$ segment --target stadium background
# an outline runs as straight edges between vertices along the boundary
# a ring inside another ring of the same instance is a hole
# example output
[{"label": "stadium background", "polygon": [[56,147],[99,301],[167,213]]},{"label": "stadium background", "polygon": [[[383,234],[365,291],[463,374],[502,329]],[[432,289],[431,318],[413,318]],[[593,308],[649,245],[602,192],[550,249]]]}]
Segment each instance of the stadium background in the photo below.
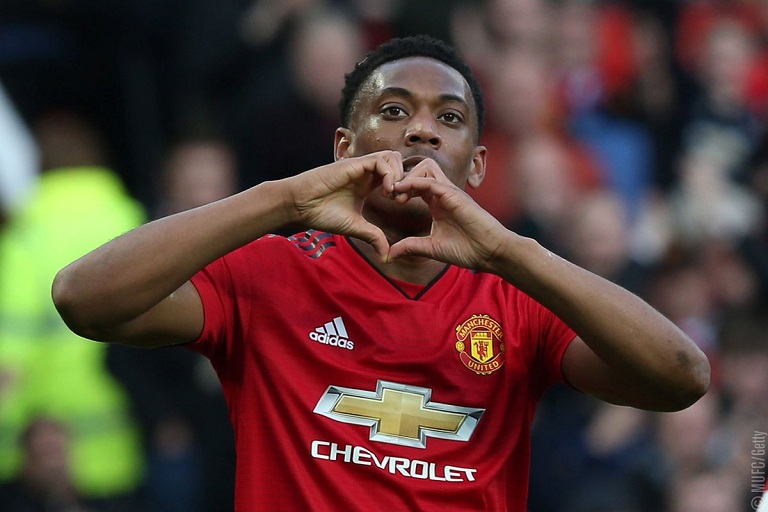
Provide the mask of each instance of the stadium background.
[{"label": "stadium background", "polygon": [[537,239],[557,253],[640,294],[682,327],[712,359],[714,383],[708,395],[686,412],[657,414],[606,405],[559,386],[546,395],[534,426],[530,512],[747,512],[763,483],[768,409],[768,28],[768,2],[761,0],[620,1],[558,0],[325,0],[6,0],[0,6],[0,196],[3,218],[0,240],[0,498],[10,512],[24,482],[35,482],[37,497],[78,504],[68,511],[231,511],[231,436],[217,385],[206,362],[182,350],[138,351],[90,344],[68,334],[52,310],[47,286],[56,268],[91,247],[143,221],[202,204],[260,182],[286,176],[330,161],[343,73],[369,49],[393,36],[427,33],[456,44],[484,85],[489,114],[482,141],[489,149],[490,176],[474,197],[509,227]]}]

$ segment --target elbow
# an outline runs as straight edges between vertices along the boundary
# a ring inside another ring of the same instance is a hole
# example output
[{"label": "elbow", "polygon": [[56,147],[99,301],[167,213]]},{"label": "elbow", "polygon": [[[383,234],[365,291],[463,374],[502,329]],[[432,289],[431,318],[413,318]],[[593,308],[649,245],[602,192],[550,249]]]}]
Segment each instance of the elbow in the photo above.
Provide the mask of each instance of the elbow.
[{"label": "elbow", "polygon": [[685,378],[681,384],[677,388],[677,393],[675,393],[675,398],[671,402],[670,412],[680,411],[693,405],[706,394],[709,389],[711,381],[711,367],[708,358],[700,351],[695,360],[685,367],[683,374]]},{"label": "elbow", "polygon": [[52,283],[51,294],[52,301],[58,313],[70,329],[72,329],[72,322],[73,312],[76,310],[74,297],[65,274],[65,270],[60,270],[56,275]]},{"label": "elbow", "polygon": [[66,268],[57,273],[52,283],[51,294],[52,301],[58,313],[64,322],[71,331],[79,336],[92,340],[99,341],[96,331],[92,327],[87,314],[89,308],[83,305],[79,299],[79,295],[72,285],[72,279],[68,274]]}]

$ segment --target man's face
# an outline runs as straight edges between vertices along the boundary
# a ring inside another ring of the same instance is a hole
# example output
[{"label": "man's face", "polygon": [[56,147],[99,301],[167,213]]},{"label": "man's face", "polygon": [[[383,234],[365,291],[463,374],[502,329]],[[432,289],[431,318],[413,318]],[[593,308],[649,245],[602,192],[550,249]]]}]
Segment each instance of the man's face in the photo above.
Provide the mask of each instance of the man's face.
[{"label": "man's face", "polygon": [[[358,156],[385,149],[398,151],[402,154],[406,173],[422,158],[433,158],[451,181],[462,189],[467,185],[478,186],[485,169],[485,149],[476,145],[477,122],[474,102],[468,85],[460,73],[444,63],[426,57],[413,57],[387,63],[376,69],[361,87],[349,129],[338,129],[336,136],[336,158]],[[376,192],[368,198],[378,203]]]}]

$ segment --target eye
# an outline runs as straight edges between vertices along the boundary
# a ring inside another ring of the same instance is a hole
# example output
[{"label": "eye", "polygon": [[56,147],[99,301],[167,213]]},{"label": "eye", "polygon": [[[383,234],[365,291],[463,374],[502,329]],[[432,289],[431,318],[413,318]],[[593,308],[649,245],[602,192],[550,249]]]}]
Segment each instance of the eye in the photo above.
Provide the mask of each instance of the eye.
[{"label": "eye", "polygon": [[406,111],[402,107],[395,105],[388,105],[383,107],[381,111],[386,117],[397,118],[406,117],[407,115]]},{"label": "eye", "polygon": [[450,124],[457,124],[463,122],[463,117],[459,114],[455,112],[447,112],[443,114],[438,118]]}]

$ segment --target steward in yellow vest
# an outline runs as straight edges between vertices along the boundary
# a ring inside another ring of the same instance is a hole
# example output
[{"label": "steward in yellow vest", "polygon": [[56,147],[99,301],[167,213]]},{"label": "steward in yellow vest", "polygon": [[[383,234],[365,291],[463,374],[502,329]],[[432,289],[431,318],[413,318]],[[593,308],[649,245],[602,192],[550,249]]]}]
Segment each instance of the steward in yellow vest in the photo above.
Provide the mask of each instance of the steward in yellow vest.
[{"label": "steward in yellow vest", "polygon": [[128,397],[105,367],[106,345],[86,342],[72,333],[60,319],[51,300],[50,284],[59,269],[77,257],[143,222],[146,216],[139,204],[126,193],[119,178],[107,167],[72,167],[50,169],[41,174],[37,189],[24,207],[12,214],[0,233],[0,481],[14,477],[19,465],[19,435],[30,421],[39,416],[53,417],[67,425],[72,441],[70,457],[75,485],[84,496],[105,497],[130,493],[138,486],[142,476],[142,452],[138,431],[130,415]]}]

